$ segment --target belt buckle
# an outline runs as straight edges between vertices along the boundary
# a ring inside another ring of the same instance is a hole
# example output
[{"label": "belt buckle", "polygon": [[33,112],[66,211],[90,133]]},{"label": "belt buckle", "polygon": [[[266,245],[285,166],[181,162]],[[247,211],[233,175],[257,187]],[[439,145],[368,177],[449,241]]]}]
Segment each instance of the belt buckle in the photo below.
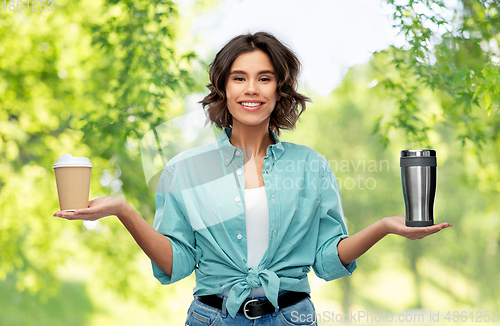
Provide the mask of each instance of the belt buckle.
[{"label": "belt buckle", "polygon": [[245,303],[243,307],[243,312],[246,318],[251,320],[256,319],[258,319],[262,317],[263,316],[252,317],[247,314],[247,312],[250,310],[246,308],[249,303],[258,302],[260,301],[257,299],[253,299],[246,302]]}]

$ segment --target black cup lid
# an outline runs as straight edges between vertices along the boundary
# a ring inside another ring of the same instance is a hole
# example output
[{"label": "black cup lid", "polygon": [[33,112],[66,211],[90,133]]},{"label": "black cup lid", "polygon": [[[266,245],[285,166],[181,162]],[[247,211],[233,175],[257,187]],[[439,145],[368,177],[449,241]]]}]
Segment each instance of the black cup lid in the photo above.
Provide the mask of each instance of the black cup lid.
[{"label": "black cup lid", "polygon": [[427,149],[420,150],[405,150],[401,151],[400,163],[400,167],[421,166],[437,166],[437,159],[435,150]]}]

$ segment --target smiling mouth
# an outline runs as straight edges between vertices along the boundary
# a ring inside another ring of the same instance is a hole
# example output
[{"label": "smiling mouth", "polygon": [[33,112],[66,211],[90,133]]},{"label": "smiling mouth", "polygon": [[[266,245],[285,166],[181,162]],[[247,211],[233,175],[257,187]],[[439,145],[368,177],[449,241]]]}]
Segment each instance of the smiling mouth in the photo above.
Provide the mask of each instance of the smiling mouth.
[{"label": "smiling mouth", "polygon": [[240,102],[239,104],[245,107],[257,107],[263,104],[263,102]]}]

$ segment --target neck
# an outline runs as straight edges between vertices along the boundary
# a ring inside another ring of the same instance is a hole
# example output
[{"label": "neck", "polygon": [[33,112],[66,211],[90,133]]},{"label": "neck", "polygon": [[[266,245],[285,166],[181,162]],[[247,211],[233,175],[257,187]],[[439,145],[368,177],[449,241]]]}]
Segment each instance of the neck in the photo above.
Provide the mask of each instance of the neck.
[{"label": "neck", "polygon": [[266,156],[266,151],[268,146],[274,143],[271,138],[268,126],[268,124],[262,124],[255,126],[249,126],[236,123],[233,126],[230,138],[229,139],[232,145],[242,149],[246,156],[262,157]]}]

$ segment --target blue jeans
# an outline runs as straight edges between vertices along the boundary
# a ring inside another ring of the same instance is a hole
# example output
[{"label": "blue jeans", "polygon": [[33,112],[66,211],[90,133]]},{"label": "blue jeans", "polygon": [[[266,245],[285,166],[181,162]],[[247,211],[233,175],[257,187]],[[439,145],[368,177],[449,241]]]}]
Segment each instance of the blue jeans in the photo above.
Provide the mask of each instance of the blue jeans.
[{"label": "blue jeans", "polygon": [[[309,297],[300,301],[293,305],[289,306],[271,314],[264,315],[257,319],[253,320],[247,319],[243,314],[237,314],[234,319],[228,314],[223,306],[223,310],[217,309],[202,303],[194,298],[188,311],[188,316],[185,323],[186,326],[216,326],[214,325],[223,326],[229,325],[244,326],[256,325],[265,326],[275,326],[284,325],[289,326],[302,325],[317,326],[315,310],[311,300]],[[267,298],[256,298],[263,301]]]}]

